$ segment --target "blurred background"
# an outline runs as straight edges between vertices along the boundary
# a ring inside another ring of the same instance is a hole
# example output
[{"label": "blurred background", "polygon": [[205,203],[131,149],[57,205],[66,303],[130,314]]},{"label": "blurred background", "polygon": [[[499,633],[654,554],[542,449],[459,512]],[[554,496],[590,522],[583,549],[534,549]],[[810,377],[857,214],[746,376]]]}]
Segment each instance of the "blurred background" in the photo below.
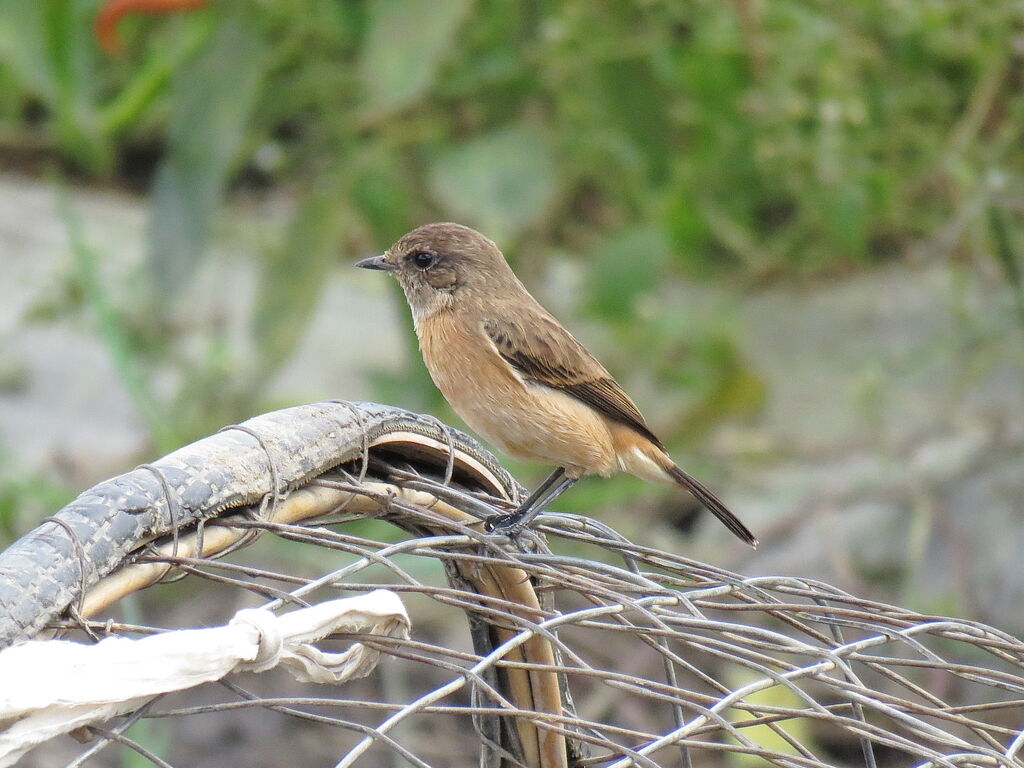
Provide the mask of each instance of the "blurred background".
[{"label": "blurred background", "polygon": [[[0,0],[0,546],[85,488],[228,424],[274,408],[328,398],[373,399],[433,414],[460,426],[422,369],[405,303],[391,281],[350,267],[422,222],[455,219],[496,239],[523,280],[613,371],[684,466],[717,490],[763,541],[752,553],[680,493],[627,479],[585,481],[558,502],[562,509],[591,512],[639,539],[742,571],[822,578],[856,593],[1023,630],[1024,587],[1024,167],[1024,11],[1018,0],[720,0],[505,2],[484,0],[200,1]],[[527,485],[540,480],[549,468],[510,464]]]},{"label": "blurred background", "polygon": [[[499,243],[524,281],[606,364],[639,404],[681,465],[716,489],[762,539],[752,553],[682,494],[625,478],[581,482],[558,507],[595,514],[642,541],[753,575],[771,573],[823,579],[861,595],[1023,630],[1024,565],[1024,11],[1018,0],[650,0],[533,2],[393,0],[0,0],[0,547],[90,485],[261,411],[328,398],[372,399],[431,413],[459,425],[423,370],[404,301],[390,280],[350,267],[422,222],[453,219],[480,229]],[[268,714],[243,713],[224,731],[223,719],[187,718],[187,737],[142,722],[132,733],[149,745],[193,744],[189,765],[219,764],[221,749],[251,765],[279,765],[266,735],[296,750],[295,733]],[[231,607],[174,586],[152,591],[172,624],[220,623]],[[299,573],[322,574],[341,556],[269,542],[265,554]],[[460,620],[417,615],[416,632],[467,645]],[[333,736],[302,739],[305,764],[323,764],[340,749]],[[364,684],[401,699],[402,675],[385,670]],[[550,468],[509,464],[526,484],[538,482]]]}]

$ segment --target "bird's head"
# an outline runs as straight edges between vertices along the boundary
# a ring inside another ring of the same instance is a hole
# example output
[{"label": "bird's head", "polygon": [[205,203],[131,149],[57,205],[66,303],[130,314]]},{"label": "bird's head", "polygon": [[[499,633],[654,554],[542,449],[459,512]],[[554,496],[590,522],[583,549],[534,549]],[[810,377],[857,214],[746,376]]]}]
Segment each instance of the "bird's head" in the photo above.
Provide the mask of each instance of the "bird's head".
[{"label": "bird's head", "polygon": [[497,299],[523,289],[494,242],[469,227],[453,223],[432,223],[416,228],[402,237],[383,254],[359,261],[355,266],[390,272],[399,280],[417,322],[442,309]]}]

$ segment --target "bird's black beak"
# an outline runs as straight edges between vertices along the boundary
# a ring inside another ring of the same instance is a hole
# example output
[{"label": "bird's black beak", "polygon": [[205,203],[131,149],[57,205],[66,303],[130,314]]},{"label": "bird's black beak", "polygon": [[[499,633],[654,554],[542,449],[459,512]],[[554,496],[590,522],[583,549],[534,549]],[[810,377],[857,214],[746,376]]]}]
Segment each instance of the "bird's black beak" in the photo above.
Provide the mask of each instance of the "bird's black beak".
[{"label": "bird's black beak", "polygon": [[363,259],[355,263],[356,267],[375,270],[392,271],[396,271],[398,266],[386,260],[384,254]]}]

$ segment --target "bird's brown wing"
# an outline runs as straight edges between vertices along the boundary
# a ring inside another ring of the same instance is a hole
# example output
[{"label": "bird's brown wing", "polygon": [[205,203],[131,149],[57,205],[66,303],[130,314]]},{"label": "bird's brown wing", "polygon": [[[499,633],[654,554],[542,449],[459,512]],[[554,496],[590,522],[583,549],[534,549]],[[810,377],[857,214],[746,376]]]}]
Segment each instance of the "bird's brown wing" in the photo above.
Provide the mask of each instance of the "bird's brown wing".
[{"label": "bird's brown wing", "polygon": [[[484,320],[483,327],[501,357],[511,365],[523,379],[565,392],[590,406],[606,417],[629,426],[664,452],[664,446],[647,426],[637,407],[599,362],[555,320],[538,308],[538,312],[530,316],[530,327],[509,318]],[[664,471],[677,483],[688,490],[722,521],[727,527],[748,544],[756,546],[757,540],[744,525],[712,492],[673,463],[666,453]]]},{"label": "bird's brown wing", "polygon": [[587,404],[606,417],[631,427],[663,450],[663,445],[647,426],[639,409],[608,372],[575,338],[550,316],[540,313],[531,315],[529,329],[522,323],[510,318],[488,318],[483,323],[483,328],[501,356],[526,380],[562,391]]}]

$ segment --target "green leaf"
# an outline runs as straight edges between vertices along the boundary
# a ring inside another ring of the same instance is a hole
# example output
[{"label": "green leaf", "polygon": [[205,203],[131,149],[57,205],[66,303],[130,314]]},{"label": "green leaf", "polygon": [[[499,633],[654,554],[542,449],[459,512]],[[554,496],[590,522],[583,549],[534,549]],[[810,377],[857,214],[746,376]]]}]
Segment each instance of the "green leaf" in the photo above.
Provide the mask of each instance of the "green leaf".
[{"label": "green leaf", "polygon": [[331,265],[338,250],[343,218],[339,213],[339,190],[329,185],[305,202],[298,211],[281,246],[267,251],[252,324],[255,342],[258,352],[258,366],[264,379],[290,355],[308,324]]},{"label": "green leaf", "polygon": [[102,108],[101,118],[104,134],[112,135],[143,120],[157,98],[163,94],[174,73],[188,60],[205,41],[209,30],[208,26],[200,23],[183,25],[182,34],[168,35],[163,43],[149,48],[144,63],[134,66],[131,80]]},{"label": "green leaf", "polygon": [[711,237],[711,232],[702,213],[698,192],[703,188],[698,182],[696,169],[687,164],[678,171],[664,199],[664,214],[663,219],[666,232],[677,260],[692,270],[706,268]]},{"label": "green leaf", "polygon": [[1024,260],[1016,250],[1015,243],[1011,234],[1011,227],[1007,221],[1009,214],[991,204],[988,210],[990,227],[993,241],[993,248],[994,254],[1003,269],[1005,277],[1013,292],[1014,298],[1021,321],[1024,322]]},{"label": "green leaf", "polygon": [[411,105],[427,92],[433,84],[446,55],[452,51],[457,31],[470,5],[470,0],[446,0],[440,3],[429,0],[372,0],[369,5],[367,35],[360,64],[360,73],[368,95],[367,113],[389,112]]},{"label": "green leaf", "polygon": [[228,176],[247,132],[246,128],[267,60],[264,43],[253,21],[251,7],[231,2],[217,21],[207,46],[176,73],[172,83],[168,154],[157,172],[150,219],[148,264],[159,300],[168,299],[187,281],[205,249],[211,224],[217,211]]},{"label": "green leaf", "polygon": [[652,183],[661,184],[667,179],[670,166],[663,161],[671,154],[669,142],[669,116],[667,108],[671,96],[656,77],[648,60],[639,57],[598,63],[595,72],[601,84],[602,98],[606,102],[605,115],[608,123],[619,127],[627,138],[630,146],[644,160],[645,170]]},{"label": "green leaf", "polygon": [[376,150],[369,146],[358,159],[359,168],[355,173],[352,189],[353,201],[371,228],[378,242],[389,243],[395,240],[409,228],[413,207],[412,184],[398,154],[383,148]]},{"label": "green leaf", "polygon": [[639,225],[619,233],[598,250],[589,269],[589,296],[588,307],[595,315],[614,320],[625,320],[633,316],[635,301],[639,296],[653,289],[657,283],[661,269],[667,260],[668,246],[664,233],[652,225]]},{"label": "green leaf", "polygon": [[475,226],[499,243],[522,231],[540,218],[550,207],[557,193],[554,156],[548,144],[535,130],[523,127],[515,127],[475,137],[440,154],[432,165],[429,176],[430,189],[445,209],[445,217]]},{"label": "green leaf", "polygon": [[96,46],[91,36],[95,4],[87,0],[41,0],[26,3],[15,0],[0,0],[0,61],[11,69],[28,89],[42,102],[52,115],[54,133],[61,148],[77,162],[92,171],[107,171],[111,161],[110,148],[103,138],[96,108]]},{"label": "green leaf", "polygon": [[841,248],[852,257],[863,257],[867,248],[867,208],[864,186],[860,184],[859,179],[834,188],[822,190],[823,211],[824,219]]},{"label": "green leaf", "polygon": [[55,102],[57,90],[53,75],[51,61],[46,43],[45,16],[46,2],[25,3],[20,0],[1,0],[0,5],[0,62],[12,70],[22,87],[34,93],[34,95],[48,103]]},{"label": "green leaf", "polygon": [[160,406],[138,355],[133,349],[129,331],[122,315],[111,300],[107,284],[102,278],[99,264],[100,256],[85,240],[81,222],[72,209],[65,191],[61,190],[59,205],[69,239],[78,279],[81,283],[85,299],[96,315],[99,334],[109,349],[114,365],[125,388],[133,399],[148,427],[151,438],[158,449],[168,451],[180,445],[174,421]]}]

